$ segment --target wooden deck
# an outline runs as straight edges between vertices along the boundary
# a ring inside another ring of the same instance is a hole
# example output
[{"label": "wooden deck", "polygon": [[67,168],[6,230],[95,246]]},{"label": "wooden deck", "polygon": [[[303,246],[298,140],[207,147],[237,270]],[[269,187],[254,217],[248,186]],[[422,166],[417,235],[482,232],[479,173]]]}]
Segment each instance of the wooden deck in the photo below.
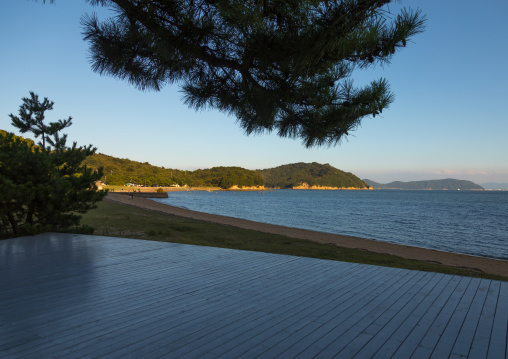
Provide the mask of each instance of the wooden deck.
[{"label": "wooden deck", "polygon": [[348,263],[226,249],[106,237],[60,234],[47,234],[0,241],[0,358],[160,358],[257,358],[464,358],[507,358],[508,283],[504,282]]}]

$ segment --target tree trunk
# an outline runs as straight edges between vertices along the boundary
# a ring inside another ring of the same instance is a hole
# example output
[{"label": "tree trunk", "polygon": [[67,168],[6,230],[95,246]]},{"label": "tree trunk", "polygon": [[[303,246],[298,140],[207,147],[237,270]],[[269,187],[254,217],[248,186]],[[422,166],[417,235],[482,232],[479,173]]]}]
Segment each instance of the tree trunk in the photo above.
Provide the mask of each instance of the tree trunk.
[{"label": "tree trunk", "polygon": [[7,215],[9,222],[10,222],[14,238],[15,236],[16,238],[19,234],[18,226],[17,222],[12,214],[12,213],[8,212]]}]

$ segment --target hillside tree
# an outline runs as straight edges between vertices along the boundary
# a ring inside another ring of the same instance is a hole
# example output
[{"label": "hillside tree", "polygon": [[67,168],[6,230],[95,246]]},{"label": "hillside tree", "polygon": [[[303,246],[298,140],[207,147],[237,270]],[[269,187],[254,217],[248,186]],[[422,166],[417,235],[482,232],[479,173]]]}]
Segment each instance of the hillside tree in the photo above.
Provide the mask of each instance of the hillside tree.
[{"label": "hillside tree", "polygon": [[143,90],[160,90],[165,84],[180,83],[185,104],[197,109],[214,108],[235,116],[247,134],[275,131],[281,137],[300,138],[305,146],[335,145],[356,129],[364,118],[378,115],[394,101],[387,79],[380,78],[365,86],[356,87],[352,81],[353,71],[389,63],[394,54],[425,28],[425,18],[419,10],[404,9],[392,14],[389,0],[250,0],[240,1],[218,0],[87,0],[90,4],[113,9],[115,16],[100,22],[95,14],[82,17],[84,39],[90,44],[90,59],[93,71],[123,79]]},{"label": "hillside tree", "polygon": [[45,124],[45,112],[53,109],[54,103],[46,98],[40,101],[37,94],[30,92],[30,97],[24,98],[17,116],[10,114],[13,126],[19,129],[22,133],[30,132],[41,141],[37,145],[32,141],[4,131],[0,131],[0,238],[5,238],[48,231],[62,231],[79,226],[81,215],[94,207],[106,195],[106,191],[98,190],[95,183],[103,176],[103,169],[93,170],[82,163],[97,150],[90,145],[78,147],[75,141],[71,147],[66,146],[67,136],[60,132],[72,124],[72,117]]}]

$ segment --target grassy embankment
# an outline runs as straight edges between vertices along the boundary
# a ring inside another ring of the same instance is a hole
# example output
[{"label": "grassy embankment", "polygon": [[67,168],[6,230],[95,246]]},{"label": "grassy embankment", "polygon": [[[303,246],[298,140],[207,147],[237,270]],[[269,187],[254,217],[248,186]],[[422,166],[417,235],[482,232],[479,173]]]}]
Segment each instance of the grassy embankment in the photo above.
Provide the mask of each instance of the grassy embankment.
[{"label": "grassy embankment", "polygon": [[95,227],[95,235],[135,238],[150,240],[219,247],[274,253],[316,258],[369,264],[443,273],[508,281],[508,278],[457,268],[431,263],[410,260],[390,255],[376,253],[324,244],[277,235],[270,234],[223,225],[179,217],[105,201],[98,204],[98,208],[91,211],[84,215],[81,223]]}]

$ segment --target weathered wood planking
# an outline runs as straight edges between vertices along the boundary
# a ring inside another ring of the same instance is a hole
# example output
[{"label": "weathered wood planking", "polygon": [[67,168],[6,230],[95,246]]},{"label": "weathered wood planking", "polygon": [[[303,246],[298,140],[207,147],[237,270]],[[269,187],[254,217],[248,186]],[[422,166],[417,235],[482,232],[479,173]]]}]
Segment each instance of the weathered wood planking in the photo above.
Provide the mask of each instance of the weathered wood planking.
[{"label": "weathered wood planking", "polygon": [[297,358],[430,358],[506,358],[508,330],[508,283],[496,281],[357,264],[235,250],[118,238],[51,233],[0,241],[0,358],[101,358],[220,358]]}]

